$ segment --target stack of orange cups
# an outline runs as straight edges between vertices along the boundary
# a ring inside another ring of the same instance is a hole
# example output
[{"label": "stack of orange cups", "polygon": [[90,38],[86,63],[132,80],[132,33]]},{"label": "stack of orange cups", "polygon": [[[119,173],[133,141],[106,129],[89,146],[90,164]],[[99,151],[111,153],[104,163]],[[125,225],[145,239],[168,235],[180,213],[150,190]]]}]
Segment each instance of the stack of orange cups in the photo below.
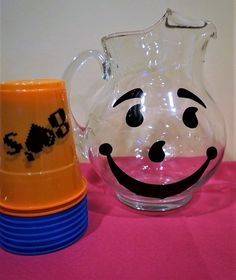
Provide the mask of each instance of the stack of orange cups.
[{"label": "stack of orange cups", "polygon": [[70,121],[65,86],[62,80],[33,80],[29,81],[12,81],[0,83],[0,211],[0,239],[2,248],[13,253],[29,255],[48,253],[66,247],[79,239],[87,228],[88,221],[85,179],[81,176],[73,138],[72,126]]}]

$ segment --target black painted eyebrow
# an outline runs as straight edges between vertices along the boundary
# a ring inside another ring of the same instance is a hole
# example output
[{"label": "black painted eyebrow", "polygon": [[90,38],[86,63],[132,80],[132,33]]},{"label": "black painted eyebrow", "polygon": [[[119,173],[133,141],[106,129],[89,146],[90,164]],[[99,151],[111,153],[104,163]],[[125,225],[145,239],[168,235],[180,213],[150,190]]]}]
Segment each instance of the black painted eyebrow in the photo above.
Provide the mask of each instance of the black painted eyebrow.
[{"label": "black painted eyebrow", "polygon": [[116,101],[113,105],[113,107],[115,107],[121,103],[127,100],[135,98],[141,98],[143,94],[143,93],[142,89],[138,88],[134,88],[136,89],[133,89],[126,93],[116,100]]},{"label": "black painted eyebrow", "polygon": [[183,98],[191,99],[192,100],[198,103],[204,107],[205,108],[207,108],[205,104],[201,99],[191,92],[186,89],[182,88],[179,88],[177,92],[178,97]]}]

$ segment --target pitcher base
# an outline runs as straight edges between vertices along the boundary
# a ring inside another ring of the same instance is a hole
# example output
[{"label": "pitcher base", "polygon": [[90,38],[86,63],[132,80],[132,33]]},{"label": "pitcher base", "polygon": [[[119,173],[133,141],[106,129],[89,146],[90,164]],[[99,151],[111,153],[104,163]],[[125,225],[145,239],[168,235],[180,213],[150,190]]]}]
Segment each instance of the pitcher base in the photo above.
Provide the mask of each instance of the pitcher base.
[{"label": "pitcher base", "polygon": [[192,198],[192,194],[188,194],[179,198],[171,199],[173,200],[167,199],[160,200],[140,201],[136,200],[120,193],[116,192],[116,195],[119,200],[124,204],[138,210],[145,211],[158,211],[163,212],[176,209],[181,207],[185,205],[189,202],[190,202]]}]

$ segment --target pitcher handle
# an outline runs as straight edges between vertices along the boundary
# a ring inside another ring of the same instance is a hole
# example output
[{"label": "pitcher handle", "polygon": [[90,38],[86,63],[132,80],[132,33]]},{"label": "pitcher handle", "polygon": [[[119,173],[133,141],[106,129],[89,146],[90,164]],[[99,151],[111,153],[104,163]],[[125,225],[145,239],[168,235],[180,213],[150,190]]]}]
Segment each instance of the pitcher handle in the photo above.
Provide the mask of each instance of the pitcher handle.
[{"label": "pitcher handle", "polygon": [[[101,52],[97,50],[88,50],[81,53],[74,57],[72,61],[68,66],[65,71],[63,75],[63,79],[65,82],[69,100],[69,104],[70,104],[70,100],[71,84],[73,77],[76,71],[82,67],[88,60],[88,59],[93,58],[97,60],[100,66],[102,74],[102,79],[104,80],[108,80],[110,76],[110,68],[108,60],[106,56]],[[87,152],[85,151],[85,147],[84,138],[85,130],[79,123],[72,111],[70,105],[70,110],[72,117],[76,124],[78,134],[77,139],[75,139],[80,151],[86,159],[87,158],[88,158]]]}]

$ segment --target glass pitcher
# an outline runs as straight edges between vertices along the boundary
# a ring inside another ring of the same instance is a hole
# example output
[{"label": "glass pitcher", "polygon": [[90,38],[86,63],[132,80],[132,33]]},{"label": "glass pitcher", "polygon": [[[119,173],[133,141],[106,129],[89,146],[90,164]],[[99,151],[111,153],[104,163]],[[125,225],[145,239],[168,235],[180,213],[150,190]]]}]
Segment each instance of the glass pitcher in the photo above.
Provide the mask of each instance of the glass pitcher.
[{"label": "glass pitcher", "polygon": [[191,200],[194,190],[205,183],[212,175],[223,158],[226,140],[224,122],[220,113],[215,103],[205,88],[202,75],[202,67],[206,49],[209,39],[216,37],[216,27],[209,21],[193,20],[183,17],[168,9],[163,17],[151,27],[141,31],[111,34],[102,38],[103,53],[93,50],[86,51],[75,57],[64,73],[64,78],[67,82],[68,92],[74,73],[91,57],[97,59],[101,67],[102,77],[106,81],[105,86],[96,93],[91,91],[91,95],[97,94],[96,101],[90,109],[88,118],[85,126],[80,126],[80,120],[75,118],[77,134],[77,142],[81,151],[90,161],[97,173],[113,188],[120,201],[136,209],[155,211],[164,211],[181,207]]}]

